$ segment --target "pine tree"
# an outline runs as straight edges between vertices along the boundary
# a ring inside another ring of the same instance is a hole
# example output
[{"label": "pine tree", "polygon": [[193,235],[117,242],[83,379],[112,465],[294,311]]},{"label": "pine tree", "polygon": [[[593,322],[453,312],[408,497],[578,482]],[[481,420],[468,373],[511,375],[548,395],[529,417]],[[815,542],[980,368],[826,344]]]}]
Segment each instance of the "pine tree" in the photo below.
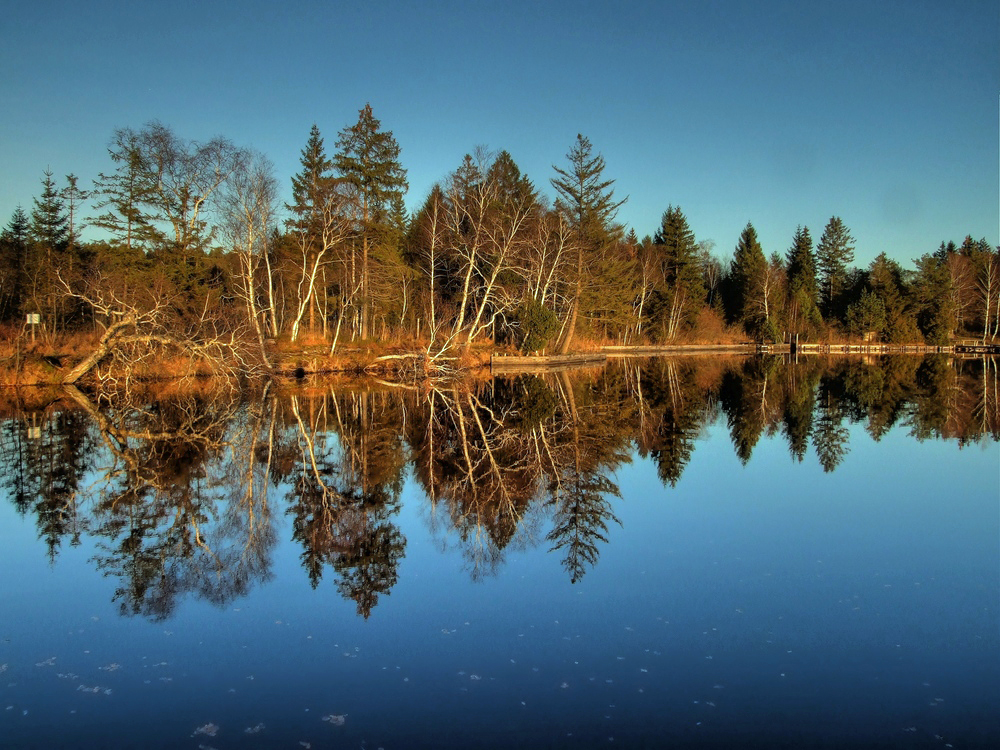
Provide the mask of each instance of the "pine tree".
[{"label": "pine tree", "polygon": [[404,196],[408,187],[406,172],[399,160],[400,149],[391,131],[382,131],[380,121],[374,117],[370,103],[359,111],[358,123],[340,131],[333,163],[340,176],[356,190],[359,214],[358,233],[361,244],[360,292],[361,296],[361,333],[364,338],[369,334],[371,315],[369,254],[374,245],[385,240],[385,233],[389,227],[390,208],[397,196]]},{"label": "pine tree", "polygon": [[49,326],[57,327],[61,325],[60,295],[57,281],[64,264],[64,256],[68,241],[68,218],[61,195],[57,189],[50,170],[46,170],[42,181],[43,189],[42,194],[34,199],[34,206],[31,213],[31,236],[33,241],[26,266],[26,279],[33,309],[30,311],[44,314],[44,323]]},{"label": "pine tree", "polygon": [[654,236],[652,250],[658,270],[658,285],[652,313],[661,323],[666,341],[674,339],[683,327],[692,325],[705,300],[705,292],[699,259],[699,249],[693,232],[679,206],[670,205],[662,217],[661,224]]},{"label": "pine tree", "polygon": [[951,277],[945,263],[935,255],[926,254],[916,261],[917,273],[912,290],[914,307],[916,311],[917,324],[927,343],[935,345],[946,345],[956,325],[956,317],[953,303]]},{"label": "pine tree", "polygon": [[67,185],[62,190],[60,194],[67,212],[68,226],[68,243],[71,250],[78,244],[78,239],[84,226],[83,222],[78,221],[78,212],[81,204],[90,197],[90,192],[80,189],[78,185],[78,177],[74,174],[66,175]]},{"label": "pine tree", "polygon": [[818,306],[818,289],[816,277],[816,262],[811,235],[807,227],[799,226],[794,234],[792,245],[787,254],[788,299],[788,328],[792,333],[811,334],[816,332],[822,321]]},{"label": "pine tree", "polygon": [[[327,157],[322,136],[317,125],[313,124],[306,144],[300,155],[301,171],[292,177],[293,204],[285,204],[293,216],[286,222],[298,246],[296,257],[296,307],[291,328],[292,341],[297,340],[303,316],[308,312],[310,330],[316,331],[318,285],[329,259],[332,238],[338,234],[335,230],[343,218],[338,215],[343,209],[340,182],[333,173],[333,161]],[[347,309],[353,309],[355,266],[352,257],[340,267],[343,274],[340,293],[341,321],[348,317]]]},{"label": "pine tree", "polygon": [[822,305],[823,312],[827,319],[841,318],[844,311],[843,296],[848,279],[849,266],[854,260],[855,240],[839,217],[833,215],[827,224],[816,249],[817,264],[820,274]]},{"label": "pine tree", "polygon": [[754,336],[760,333],[768,317],[765,313],[762,296],[767,270],[767,262],[753,225],[749,222],[741,233],[734,254],[730,273],[735,299],[736,320],[744,325],[747,332]]},{"label": "pine tree", "polygon": [[903,284],[903,271],[897,262],[888,258],[885,253],[880,253],[872,262],[869,267],[866,287],[883,305],[885,312],[884,325],[878,330],[881,340],[894,343],[903,343],[917,340],[919,333],[916,329],[912,318],[906,314]]},{"label": "pine tree", "polygon": [[560,197],[557,207],[564,211],[576,236],[576,260],[572,285],[570,309],[559,348],[560,353],[568,352],[575,330],[585,284],[585,263],[606,250],[622,236],[622,227],[615,223],[617,212],[627,199],[614,201],[613,180],[604,179],[605,159],[599,154],[593,155],[590,140],[578,133],[576,142],[567,155],[570,167],[567,171],[553,165],[557,176],[550,181]]},{"label": "pine tree", "polygon": [[154,217],[145,209],[152,200],[155,187],[151,167],[145,163],[139,134],[127,128],[115,131],[108,152],[117,169],[111,174],[99,173],[98,179],[94,181],[94,210],[104,212],[89,219],[92,225],[111,233],[114,244],[125,249],[130,258],[134,251],[148,252],[151,248],[151,242],[158,234],[153,226]]},{"label": "pine tree", "polygon": [[588,139],[578,133],[576,143],[567,155],[571,169],[565,170],[552,166],[558,176],[550,181],[561,198],[574,228],[587,246],[602,246],[620,238],[623,228],[615,223],[617,211],[628,200],[614,201],[613,180],[602,179],[606,164],[602,154],[592,155],[592,145]]},{"label": "pine tree", "polygon": [[301,153],[300,163],[302,168],[300,172],[292,177],[292,189],[293,203],[285,205],[295,216],[291,224],[301,231],[312,232],[318,231],[325,193],[330,189],[333,178],[332,172],[333,162],[326,156],[323,139],[317,125],[313,124],[311,128],[308,141]]},{"label": "pine tree", "polygon": [[41,196],[34,198],[34,206],[31,216],[31,233],[34,240],[49,249],[60,251],[64,249],[69,239],[68,218],[63,199],[52,178],[52,170],[46,170],[42,180],[43,190]]},{"label": "pine tree", "polygon": [[10,320],[20,313],[22,301],[24,268],[29,253],[30,237],[30,220],[22,208],[18,206],[13,213],[9,222],[0,235],[0,321]]}]

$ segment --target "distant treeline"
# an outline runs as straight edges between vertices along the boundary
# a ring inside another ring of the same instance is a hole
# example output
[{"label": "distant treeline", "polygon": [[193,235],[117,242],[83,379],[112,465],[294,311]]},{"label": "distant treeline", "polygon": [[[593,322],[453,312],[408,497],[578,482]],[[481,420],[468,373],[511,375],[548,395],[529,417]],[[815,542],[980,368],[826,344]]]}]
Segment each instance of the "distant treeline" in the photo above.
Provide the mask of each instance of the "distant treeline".
[{"label": "distant treeline", "polygon": [[[5,226],[0,243],[0,322],[23,325],[29,314],[38,314],[46,334],[104,330],[125,320],[139,333],[157,328],[193,340],[224,336],[264,352],[266,340],[322,337],[332,348],[343,340],[420,341],[451,349],[486,340],[527,351],[567,351],[582,339],[630,344],[705,340],[736,336],[779,341],[793,334],[811,341],[845,335],[890,342],[945,344],[953,335],[995,338],[1000,331],[1000,250],[985,239],[943,243],[905,268],[882,252],[866,269],[853,267],[855,241],[843,220],[833,215],[815,243],[807,226],[790,231],[789,247],[765,252],[751,223],[742,232],[730,263],[720,260],[711,241],[698,241],[680,207],[668,205],[658,228],[644,238],[616,221],[619,206],[603,157],[580,135],[549,180],[556,199],[551,203],[506,152],[474,151],[409,215],[403,202],[408,183],[396,141],[365,106],[356,122],[340,131],[330,156],[315,125],[301,154],[301,170],[292,179],[290,203],[284,204],[268,158],[220,137],[204,142],[183,139],[159,122],[115,131],[108,146],[109,166],[86,191],[73,173],[61,184],[46,170],[29,213],[19,207]],[[94,227],[105,240],[82,241],[83,227]]]}]

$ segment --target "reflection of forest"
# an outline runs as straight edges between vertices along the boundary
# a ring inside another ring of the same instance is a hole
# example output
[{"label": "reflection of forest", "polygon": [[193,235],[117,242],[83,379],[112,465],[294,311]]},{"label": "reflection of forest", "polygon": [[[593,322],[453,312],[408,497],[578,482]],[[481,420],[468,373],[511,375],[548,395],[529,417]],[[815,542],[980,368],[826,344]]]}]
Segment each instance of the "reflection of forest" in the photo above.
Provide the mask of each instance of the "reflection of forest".
[{"label": "reflection of forest", "polygon": [[418,388],[311,386],[276,394],[270,388],[251,397],[210,390],[123,396],[99,405],[75,389],[48,403],[10,403],[0,423],[0,459],[4,463],[3,486],[19,514],[32,516],[51,559],[86,535],[95,539],[94,565],[119,582],[115,597],[123,614],[166,619],[182,597],[193,595],[223,606],[269,577],[281,516],[287,515],[309,582],[318,587],[326,575],[365,618],[394,586],[407,543],[396,521],[408,467],[425,495],[426,516],[440,542],[457,547],[473,579],[494,573],[509,550],[544,545],[558,555],[571,581],[578,581],[596,563],[615,518],[616,469],[636,454],[653,462],[664,485],[676,486],[704,429],[724,419],[739,460],[748,462],[761,435],[783,437],[795,462],[813,452],[824,471],[833,471],[850,451],[848,424],[861,424],[876,441],[898,425],[920,440],[935,438],[967,443],[1000,439],[1000,394],[996,361],[937,358],[889,357],[879,361],[806,359],[790,365],[779,358],[630,360],[596,371]]}]

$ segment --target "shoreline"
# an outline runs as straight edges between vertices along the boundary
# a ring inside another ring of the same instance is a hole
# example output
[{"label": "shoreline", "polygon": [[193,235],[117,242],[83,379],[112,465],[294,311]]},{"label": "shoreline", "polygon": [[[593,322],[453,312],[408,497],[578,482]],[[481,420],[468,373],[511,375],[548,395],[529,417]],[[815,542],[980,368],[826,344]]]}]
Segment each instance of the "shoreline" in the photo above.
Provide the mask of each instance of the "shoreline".
[{"label": "shoreline", "polygon": [[[324,347],[306,347],[292,351],[271,351],[272,365],[269,369],[235,374],[219,372],[210,365],[177,358],[164,358],[130,375],[130,380],[139,383],[169,382],[186,379],[295,379],[313,375],[341,375],[360,378],[374,376],[416,381],[437,377],[455,377],[585,367],[602,367],[611,359],[650,357],[730,355],[879,356],[941,354],[979,357],[1000,355],[1000,345],[971,341],[958,341],[952,345],[836,343],[760,344],[745,342],[723,344],[621,345],[598,346],[592,350],[559,355],[532,354],[528,355],[479,347],[439,360],[429,356],[424,348],[371,345],[344,349],[331,355]],[[35,354],[21,357],[17,369],[0,367],[0,389],[62,387],[77,358],[62,354]],[[86,387],[102,389],[101,379],[89,378],[84,382]],[[108,390],[116,390],[112,382]]]}]

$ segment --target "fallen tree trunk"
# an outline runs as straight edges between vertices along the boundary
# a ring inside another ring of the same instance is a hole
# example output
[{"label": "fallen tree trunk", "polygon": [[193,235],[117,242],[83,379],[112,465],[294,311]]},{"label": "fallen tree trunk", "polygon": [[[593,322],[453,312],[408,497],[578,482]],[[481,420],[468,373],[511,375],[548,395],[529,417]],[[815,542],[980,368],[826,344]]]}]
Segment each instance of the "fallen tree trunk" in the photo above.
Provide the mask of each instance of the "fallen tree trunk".
[{"label": "fallen tree trunk", "polygon": [[129,328],[134,327],[137,318],[131,315],[111,325],[102,335],[95,350],[69,372],[62,381],[66,386],[74,384],[110,354],[121,333]]}]

